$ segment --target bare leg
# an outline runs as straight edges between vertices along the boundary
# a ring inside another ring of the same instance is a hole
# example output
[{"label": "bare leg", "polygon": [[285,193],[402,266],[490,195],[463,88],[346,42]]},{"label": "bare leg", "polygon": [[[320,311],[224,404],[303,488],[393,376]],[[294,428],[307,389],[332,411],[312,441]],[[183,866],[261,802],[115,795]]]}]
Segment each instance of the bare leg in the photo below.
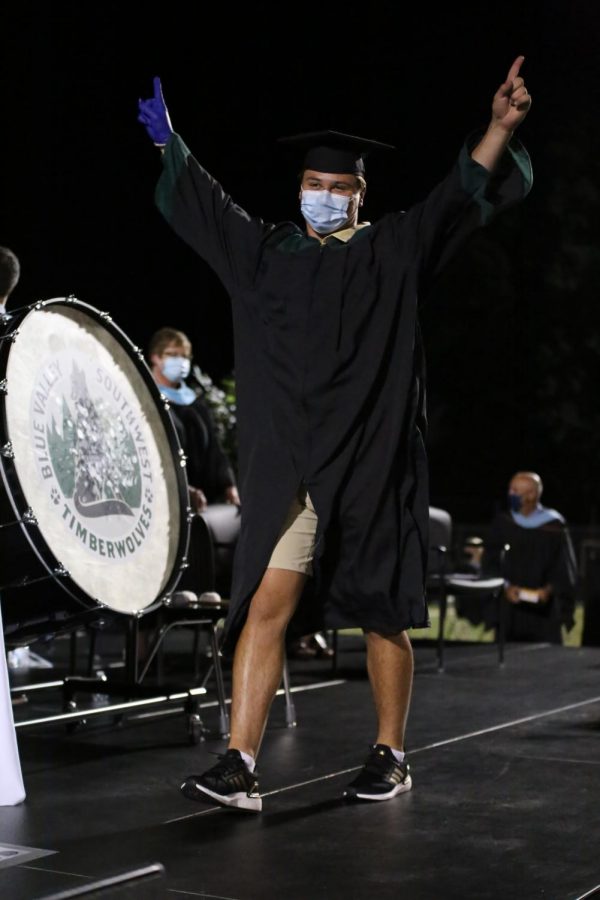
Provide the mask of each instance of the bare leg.
[{"label": "bare leg", "polygon": [[307,576],[301,573],[284,569],[268,568],[256,592],[251,600],[247,619],[236,645],[233,663],[230,748],[236,749],[257,757],[273,699],[282,679],[285,648],[285,632],[299,601]]},{"label": "bare leg", "polygon": [[385,744],[400,750],[404,750],[404,737],[411,697],[413,674],[413,652],[407,632],[386,636],[370,631],[365,633],[367,648],[367,668],[374,699],[378,723],[378,733],[376,743]]}]

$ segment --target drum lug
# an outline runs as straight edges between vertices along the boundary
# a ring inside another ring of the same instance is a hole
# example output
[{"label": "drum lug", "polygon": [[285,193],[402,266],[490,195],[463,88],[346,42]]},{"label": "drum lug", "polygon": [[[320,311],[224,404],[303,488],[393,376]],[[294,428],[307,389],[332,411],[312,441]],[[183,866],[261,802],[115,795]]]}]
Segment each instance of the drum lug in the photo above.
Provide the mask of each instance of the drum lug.
[{"label": "drum lug", "polygon": [[69,577],[69,572],[60,562],[57,567],[53,570],[53,574],[59,577]]},{"label": "drum lug", "polygon": [[8,459],[14,459],[14,453],[11,441],[8,441],[5,445],[0,448],[0,455],[1,455]]},{"label": "drum lug", "polygon": [[187,557],[184,557],[181,562],[180,567],[180,571],[184,571],[185,569],[189,568],[189,563],[187,559]]},{"label": "drum lug", "polygon": [[112,318],[111,314],[106,311],[102,311],[101,313],[100,311],[100,318],[108,322],[112,322]]},{"label": "drum lug", "polygon": [[132,349],[140,361],[144,362],[144,354],[142,350],[138,347],[134,346]]},{"label": "drum lug", "polygon": [[4,379],[0,382],[0,393],[7,394],[8,390],[7,385],[7,381],[8,380]]},{"label": "drum lug", "polygon": [[78,301],[75,295],[71,294],[70,294],[65,298],[65,302],[71,304]]},{"label": "drum lug", "polygon": [[179,463],[181,467],[186,467],[187,457],[184,451],[180,448],[178,451],[179,459]]},{"label": "drum lug", "polygon": [[16,331],[11,332],[11,334],[7,336],[7,339],[14,343],[19,334],[19,330],[18,328],[14,330]]},{"label": "drum lug", "polygon": [[33,525],[38,525],[38,521],[31,507],[29,507],[24,511],[21,521],[26,524]]}]

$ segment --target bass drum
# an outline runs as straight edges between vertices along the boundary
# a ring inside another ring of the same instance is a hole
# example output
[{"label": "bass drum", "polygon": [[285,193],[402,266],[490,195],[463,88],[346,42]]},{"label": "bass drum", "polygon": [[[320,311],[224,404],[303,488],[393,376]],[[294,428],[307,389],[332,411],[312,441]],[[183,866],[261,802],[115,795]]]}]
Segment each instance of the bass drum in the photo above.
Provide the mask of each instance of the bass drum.
[{"label": "bass drum", "polygon": [[38,637],[68,631],[112,612],[132,616],[147,614],[169,598],[185,567],[189,540],[188,491],[185,461],[167,405],[139,351],[107,315],[72,297],[43,301],[2,317],[0,345],[0,594],[6,646],[30,643]]}]

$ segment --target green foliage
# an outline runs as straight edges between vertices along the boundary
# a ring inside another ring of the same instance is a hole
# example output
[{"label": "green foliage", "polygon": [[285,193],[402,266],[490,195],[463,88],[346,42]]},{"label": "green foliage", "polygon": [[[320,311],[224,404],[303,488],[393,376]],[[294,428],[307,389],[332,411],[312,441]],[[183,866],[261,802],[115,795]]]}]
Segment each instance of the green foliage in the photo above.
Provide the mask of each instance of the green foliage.
[{"label": "green foliage", "polygon": [[222,379],[219,385],[215,384],[209,375],[201,371],[198,366],[194,366],[193,373],[193,379],[199,392],[211,410],[214,418],[220,442],[233,467],[237,469],[237,437],[236,426],[237,422],[236,387],[234,372]]}]

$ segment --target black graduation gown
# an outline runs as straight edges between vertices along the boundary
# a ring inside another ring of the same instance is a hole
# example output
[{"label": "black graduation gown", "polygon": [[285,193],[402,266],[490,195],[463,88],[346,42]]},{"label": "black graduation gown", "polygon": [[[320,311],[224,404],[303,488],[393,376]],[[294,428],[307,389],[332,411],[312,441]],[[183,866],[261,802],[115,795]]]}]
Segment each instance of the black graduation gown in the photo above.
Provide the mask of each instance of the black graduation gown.
[{"label": "black graduation gown", "polygon": [[[491,523],[486,541],[488,561],[484,560],[485,573],[498,572],[509,582],[524,588],[537,589],[551,585],[552,595],[548,603],[536,604],[525,601],[515,604],[508,603],[506,608],[507,616],[506,639],[516,641],[537,641],[561,644],[562,640],[561,626],[565,625],[569,630],[574,624],[573,616],[576,598],[577,564],[568,528],[564,522],[557,519],[535,528],[526,528],[517,524],[509,513],[501,512],[496,515]],[[510,546],[501,567],[499,560],[499,548],[506,544]]]},{"label": "black graduation gown", "polygon": [[170,402],[170,412],[176,428],[181,446],[187,457],[186,467],[188,481],[191,486],[202,490],[209,503],[223,502],[226,488],[235,485],[236,481],[233,471],[219,441],[215,423],[211,412],[201,397],[197,397],[192,403],[187,405]]},{"label": "black graduation gown", "polygon": [[173,135],[167,144],[155,196],[158,207],[172,228],[207,262],[220,279],[232,300],[238,415],[238,482],[242,505],[241,531],[236,550],[230,611],[226,620],[223,651],[232,650],[245,618],[248,602],[262,577],[294,493],[303,482],[308,489],[319,519],[314,573],[287,636],[309,633],[324,627],[364,627],[388,633],[429,625],[424,586],[428,549],[428,482],[424,435],[425,423],[423,367],[418,338],[417,302],[430,281],[471,231],[490,220],[497,211],[525,197],[531,185],[529,156],[515,139],[494,177],[469,157],[476,134],[465,145],[451,171],[422,202],[358,230],[349,241],[311,239],[293,223],[270,224],[243,211],[192,155],[179,136]]}]

